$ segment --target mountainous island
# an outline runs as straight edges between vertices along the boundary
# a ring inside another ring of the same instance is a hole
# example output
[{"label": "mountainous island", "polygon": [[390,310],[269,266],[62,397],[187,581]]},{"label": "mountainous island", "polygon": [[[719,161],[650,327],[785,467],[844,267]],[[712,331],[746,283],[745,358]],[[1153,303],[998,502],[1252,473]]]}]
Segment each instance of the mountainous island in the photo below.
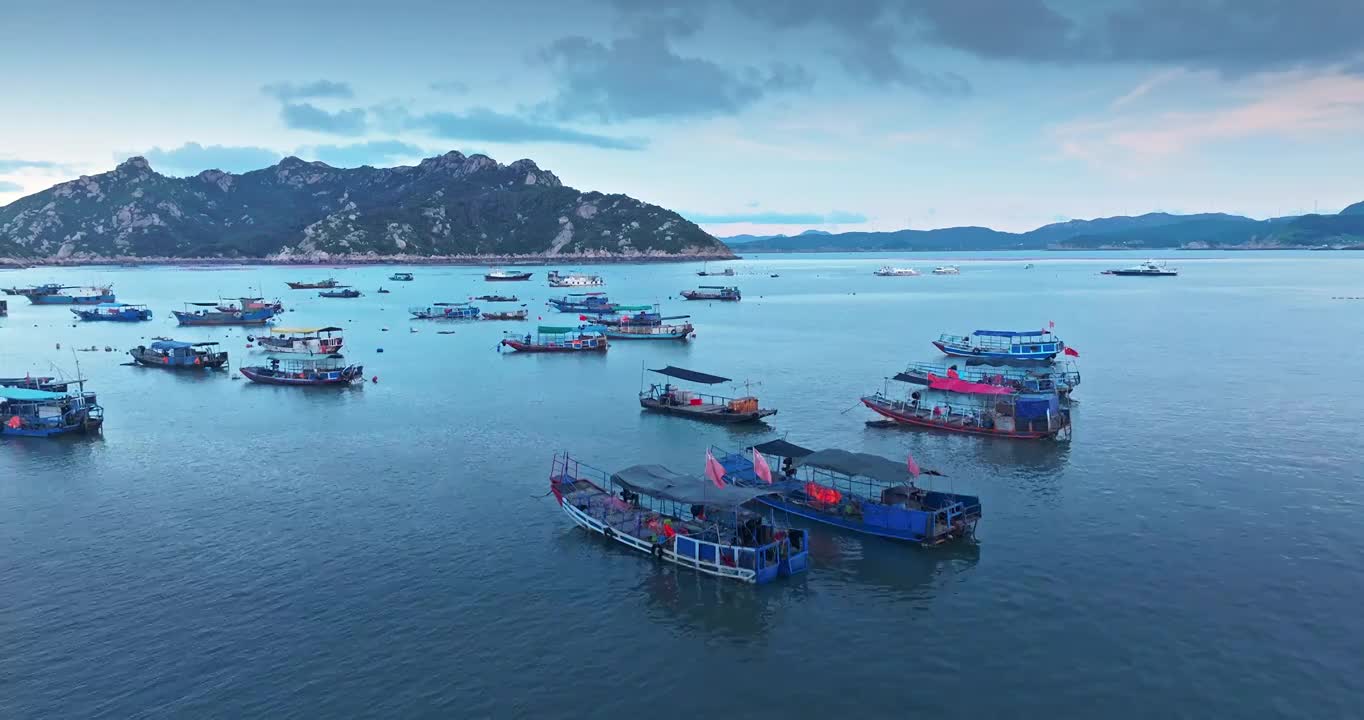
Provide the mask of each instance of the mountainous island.
[{"label": "mountainous island", "polygon": [[80,177],[0,207],[0,257],[19,263],[68,263],[145,261],[382,262],[545,262],[557,260],[727,259],[734,254],[721,242],[675,212],[622,195],[580,191],[563,185],[558,177],[525,158],[504,166],[485,155],[453,152],[421,161],[417,166],[340,168],[290,157],[268,168],[238,174],[209,170],[184,178],[159,175],[141,156],[128,159],[109,172]]},{"label": "mountainous island", "polygon": [[1013,250],[1117,250],[1206,249],[1253,250],[1332,248],[1364,249],[1364,201],[1350,206],[1335,215],[1308,215],[1261,220],[1219,213],[1180,215],[1162,213],[1060,222],[1022,233],[1009,233],[982,227],[958,227],[928,230],[830,233],[810,230],[795,236],[764,236],[742,235],[722,239],[730,246],[743,253],[774,252],[811,252]]}]

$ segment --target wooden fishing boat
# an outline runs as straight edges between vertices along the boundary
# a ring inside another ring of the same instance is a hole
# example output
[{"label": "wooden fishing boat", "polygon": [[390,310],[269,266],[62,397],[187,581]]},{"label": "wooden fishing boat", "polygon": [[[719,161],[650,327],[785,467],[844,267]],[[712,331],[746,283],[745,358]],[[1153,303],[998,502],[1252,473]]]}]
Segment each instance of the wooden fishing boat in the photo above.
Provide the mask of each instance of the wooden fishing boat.
[{"label": "wooden fishing boat", "polygon": [[12,287],[3,289],[3,293],[10,296],[24,296],[50,294],[57,294],[68,287],[58,284],[50,283],[46,284],[26,287]]},{"label": "wooden fishing boat", "polygon": [[58,391],[20,387],[0,386],[0,435],[35,437],[50,437],[59,435],[100,432],[103,422],[103,409],[98,403],[94,393],[84,391],[84,380],[71,382],[80,386],[79,391],[71,392],[65,389]]},{"label": "wooden fishing boat", "polygon": [[241,373],[251,381],[264,384],[296,386],[346,386],[363,379],[363,366],[356,364],[347,364],[335,358],[297,359],[285,359],[271,358],[267,366],[252,366],[240,368]]},{"label": "wooden fishing boat", "polygon": [[558,311],[564,313],[573,313],[595,315],[615,314],[624,312],[647,311],[653,306],[648,305],[624,305],[613,303],[601,292],[585,293],[571,294],[562,298],[551,298],[547,302]]},{"label": "wooden fishing boat", "polygon": [[218,342],[205,342],[193,343],[170,340],[154,341],[150,346],[137,346],[128,353],[138,365],[167,369],[190,369],[195,370],[224,368],[228,361],[228,352],[208,349],[218,346]]},{"label": "wooden fishing boat", "polygon": [[485,320],[502,321],[519,321],[526,320],[528,316],[528,312],[525,308],[520,310],[497,312],[485,312],[481,314],[481,319]]},{"label": "wooden fishing boat", "polygon": [[[223,310],[218,302],[203,302],[201,303],[185,303],[186,311],[172,311],[178,323],[183,326],[254,326],[267,324],[276,314],[272,307],[266,306],[251,310],[239,309]],[[197,308],[191,311],[190,307]]]},{"label": "wooden fishing boat", "polygon": [[[93,287],[45,285],[20,293],[29,300],[31,304],[40,305],[94,305],[116,303],[116,298],[110,286]],[[69,290],[74,292],[65,292]]]},{"label": "wooden fishing boat", "polygon": [[697,272],[697,275],[702,277],[713,276],[720,276],[731,277],[736,275],[735,271],[732,267],[728,267],[723,270],[724,271],[712,272],[708,270],[708,264],[703,264],[703,270]]},{"label": "wooden fishing boat", "polygon": [[333,355],[341,352],[345,341],[341,333],[343,328],[330,326],[306,328],[271,328],[268,335],[260,335],[247,339],[253,341],[263,350],[273,353],[281,353],[319,355]]},{"label": "wooden fishing boat", "polygon": [[[627,312],[612,314],[600,315],[594,319],[596,323],[607,327],[662,325],[664,318],[658,311]],[[677,316],[669,319],[673,319],[690,316]]]},{"label": "wooden fishing boat", "polygon": [[1014,392],[1008,388],[931,376],[929,388],[938,392],[912,391],[904,398],[893,398],[884,390],[860,399],[867,408],[898,425],[960,433],[1019,439],[1070,439],[1071,419],[1069,410],[1062,406],[1058,392]]},{"label": "wooden fishing boat", "polygon": [[577,273],[562,274],[557,271],[551,271],[547,277],[549,287],[593,287],[605,285],[602,276]]},{"label": "wooden fishing boat", "polygon": [[319,292],[319,297],[326,298],[359,298],[362,294],[360,291],[352,289],[341,289],[343,290],[323,291]]},{"label": "wooden fishing boat", "polygon": [[276,314],[284,313],[284,309],[281,300],[267,301],[262,297],[243,297],[237,299],[233,302],[221,299],[217,309],[224,312],[251,311],[266,309],[270,309]]},{"label": "wooden fishing boat", "polygon": [[[723,468],[725,483],[739,489],[775,490],[757,497],[755,502],[779,511],[852,532],[931,546],[972,538],[982,515],[980,497],[917,487],[908,462],[899,462],[879,456],[836,449],[813,451],[782,440],[757,445],[747,453],[712,453]],[[762,453],[761,463],[767,478],[760,478],[753,453]]]},{"label": "wooden fishing boat", "polygon": [[517,296],[493,295],[481,295],[483,296],[478,296],[474,299],[486,302],[518,302],[519,300]]},{"label": "wooden fishing boat", "polygon": [[[605,335],[612,340],[649,340],[672,341],[686,341],[694,336],[694,326],[689,322],[674,324],[641,324],[629,323],[612,326],[603,326]],[[676,316],[668,319],[683,319],[690,316]]]},{"label": "wooden fishing boat", "polygon": [[[648,389],[639,393],[640,406],[647,411],[680,416],[712,423],[725,424],[757,422],[778,412],[774,409],[760,408],[756,397],[750,395],[738,398],[731,398],[689,391],[674,387],[669,381],[661,384],[652,383]],[[651,369],[651,372],[682,381],[708,385],[731,382],[730,378],[670,366],[660,369]]]},{"label": "wooden fishing boat", "polygon": [[493,269],[484,275],[485,281],[497,282],[502,281],[525,281],[530,279],[533,273],[529,272],[523,272],[505,271]]},{"label": "wooden fishing boat", "polygon": [[130,322],[150,321],[153,316],[153,312],[144,305],[135,305],[119,303],[103,303],[87,309],[80,309],[72,308],[71,312],[82,321],[97,321]]},{"label": "wooden fishing boat", "polygon": [[902,372],[894,376],[894,380],[929,387],[931,377],[954,378],[976,383],[1006,386],[1017,392],[1048,392],[1056,390],[1064,399],[1080,384],[1081,378],[1073,363],[1066,363],[1062,366],[1017,367],[981,365],[958,369],[956,365],[925,363],[912,363]]},{"label": "wooden fishing boat", "polygon": [[409,308],[409,313],[416,319],[457,320],[478,319],[481,312],[479,308],[468,303],[434,303],[430,306]]},{"label": "wooden fishing boat", "polygon": [[737,287],[721,286],[700,286],[695,290],[687,290],[680,293],[685,300],[702,300],[736,302],[741,300],[741,292]]},{"label": "wooden fishing boat", "polygon": [[1060,353],[1078,355],[1073,351],[1069,351],[1064,343],[1048,330],[1030,331],[976,330],[968,336],[959,336],[944,334],[932,344],[945,354],[949,356],[1012,362],[1050,362]]},{"label": "wooden fishing boat", "polygon": [[403,281],[401,282],[413,281],[414,277],[412,273],[402,272],[396,272],[389,277],[389,281]]},{"label": "wooden fishing boat", "polygon": [[290,289],[327,289],[334,288],[339,286],[339,282],[333,278],[329,278],[325,280],[316,282],[285,282]]},{"label": "wooden fishing boat", "polygon": [[606,352],[608,348],[608,340],[598,327],[587,326],[582,328],[551,326],[539,326],[534,336],[528,333],[523,336],[519,334],[506,333],[499,347],[508,347],[515,351],[525,353],[555,353]]},{"label": "wooden fishing boat", "polygon": [[550,472],[550,489],[559,505],[576,525],[656,559],[710,575],[759,585],[806,571],[809,565],[808,538],[805,530],[778,526],[744,506],[772,491],[765,488],[741,488],[727,485],[719,486],[704,478],[680,474],[658,465],[635,465],[610,474],[585,465],[566,453],[555,455]]}]

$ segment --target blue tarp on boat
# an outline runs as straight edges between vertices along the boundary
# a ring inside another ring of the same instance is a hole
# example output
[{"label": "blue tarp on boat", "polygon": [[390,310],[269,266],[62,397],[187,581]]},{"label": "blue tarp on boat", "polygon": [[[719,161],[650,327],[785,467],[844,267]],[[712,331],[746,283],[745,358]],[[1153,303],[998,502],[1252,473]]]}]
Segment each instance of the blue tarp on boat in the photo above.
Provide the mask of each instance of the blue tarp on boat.
[{"label": "blue tarp on boat", "polygon": [[151,344],[150,349],[166,351],[164,350],[182,349],[192,347],[191,343],[179,341],[157,341]]},{"label": "blue tarp on boat", "polygon": [[6,387],[0,387],[0,399],[16,401],[36,401],[57,400],[69,397],[64,393],[59,393],[26,388]]}]

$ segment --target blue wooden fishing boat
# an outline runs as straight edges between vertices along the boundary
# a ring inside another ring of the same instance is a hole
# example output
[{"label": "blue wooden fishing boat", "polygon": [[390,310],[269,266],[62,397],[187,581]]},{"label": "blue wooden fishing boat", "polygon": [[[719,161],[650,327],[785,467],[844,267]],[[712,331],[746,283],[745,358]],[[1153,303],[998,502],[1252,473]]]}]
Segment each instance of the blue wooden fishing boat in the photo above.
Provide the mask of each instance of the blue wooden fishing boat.
[{"label": "blue wooden fishing boat", "polygon": [[360,291],[352,289],[341,289],[339,290],[325,290],[318,293],[320,298],[359,298],[362,294]]},{"label": "blue wooden fishing boat", "polygon": [[118,303],[103,303],[87,309],[80,309],[72,308],[71,312],[83,321],[139,322],[152,320],[153,312],[144,305],[137,305]]},{"label": "blue wooden fishing boat", "polygon": [[815,451],[781,440],[756,445],[752,450],[763,454],[763,460],[770,469],[771,483],[757,477],[752,454],[712,451],[724,470],[726,483],[741,489],[768,489],[774,492],[757,496],[754,500],[773,509],[853,532],[932,546],[973,537],[983,511],[978,496],[918,488],[906,462],[897,462],[880,456],[837,449]]},{"label": "blue wooden fishing boat", "polygon": [[609,475],[564,454],[556,454],[551,467],[550,488],[562,510],[580,527],[662,561],[710,575],[759,585],[806,571],[809,564],[807,532],[779,526],[744,505],[773,491],[769,489],[719,486],[704,478],[677,473],[659,465],[634,465]]},{"label": "blue wooden fishing boat", "polygon": [[250,366],[240,368],[241,373],[251,381],[264,384],[295,386],[345,386],[358,381],[363,381],[363,366],[357,364],[349,365],[335,358],[299,359],[286,359],[270,358],[267,366]]},{"label": "blue wooden fishing boat", "polygon": [[613,303],[602,293],[579,293],[560,298],[551,298],[547,302],[558,311],[564,313],[574,313],[596,315],[616,314],[621,312],[648,311],[653,307],[649,305],[624,305]]},{"label": "blue wooden fishing boat", "polygon": [[1047,392],[1019,392],[1007,387],[932,376],[926,390],[913,390],[904,397],[893,397],[887,389],[862,397],[861,402],[869,409],[886,419],[873,424],[900,425],[959,433],[1019,439],[1069,439],[1071,431],[1071,417],[1069,409],[1061,404],[1059,393],[1054,389]]},{"label": "blue wooden fishing boat", "polygon": [[100,432],[103,421],[103,411],[93,392],[83,392],[83,381],[72,381],[82,387],[74,393],[67,390],[57,391],[18,387],[0,386],[0,435],[47,437],[68,434]]},{"label": "blue wooden fishing boat", "polygon": [[[656,310],[651,311],[625,312],[601,315],[594,319],[595,323],[609,327],[628,326],[640,326],[661,325],[665,318]],[[680,319],[690,316],[674,316],[666,319]]]},{"label": "blue wooden fishing boat", "polygon": [[412,273],[402,272],[395,272],[389,277],[390,281],[413,281],[414,278]]},{"label": "blue wooden fishing boat", "polygon": [[508,347],[515,351],[525,353],[553,353],[606,352],[609,346],[609,342],[603,332],[604,328],[597,326],[568,327],[560,326],[538,326],[536,334],[505,333],[499,347]]},{"label": "blue wooden fishing boat", "polygon": [[186,311],[172,311],[179,324],[183,326],[250,326],[267,324],[277,314],[272,306],[264,305],[251,309],[238,308],[224,311],[219,302],[210,303],[185,303]]},{"label": "blue wooden fishing boat", "polygon": [[1066,345],[1049,331],[975,330],[968,337],[945,334],[932,344],[948,356],[1006,361],[1050,361],[1066,350]]},{"label": "blue wooden fishing boat", "polygon": [[466,302],[457,303],[441,302],[425,307],[415,307],[409,308],[409,313],[416,319],[461,320],[474,320],[479,319],[481,311],[479,307],[473,306]]},{"label": "blue wooden fishing boat", "polygon": [[[639,394],[640,405],[645,410],[658,413],[674,415],[719,424],[758,422],[778,412],[774,409],[759,407],[758,399],[753,396],[733,398],[694,392],[675,387],[669,381],[661,384],[653,383]],[[650,369],[655,373],[671,378],[697,384],[710,385],[731,382],[728,378],[671,366],[660,369]]]},{"label": "blue wooden fishing boat", "polygon": [[989,384],[1006,386],[1020,392],[1049,392],[1054,390],[1066,398],[1081,382],[1080,374],[1073,363],[1056,366],[1036,366],[1030,367],[974,365],[968,362],[964,368],[940,363],[912,363],[902,372],[894,376],[895,380],[912,384],[930,386],[930,376],[947,378],[954,377],[973,383]]},{"label": "blue wooden fishing boat", "polygon": [[140,345],[130,350],[129,354],[138,365],[167,369],[190,369],[195,370],[224,368],[228,361],[228,353],[211,350],[218,345],[217,341],[193,343],[170,340],[158,340],[147,346]]},{"label": "blue wooden fishing boat", "polygon": [[[41,305],[94,305],[116,302],[116,298],[110,286],[96,287],[45,285],[18,293],[27,298],[32,304]],[[73,292],[64,292],[69,290]]]},{"label": "blue wooden fishing boat", "polygon": [[700,286],[695,290],[687,290],[680,293],[681,297],[687,300],[702,300],[736,302],[741,300],[741,292],[737,287],[725,286]]}]

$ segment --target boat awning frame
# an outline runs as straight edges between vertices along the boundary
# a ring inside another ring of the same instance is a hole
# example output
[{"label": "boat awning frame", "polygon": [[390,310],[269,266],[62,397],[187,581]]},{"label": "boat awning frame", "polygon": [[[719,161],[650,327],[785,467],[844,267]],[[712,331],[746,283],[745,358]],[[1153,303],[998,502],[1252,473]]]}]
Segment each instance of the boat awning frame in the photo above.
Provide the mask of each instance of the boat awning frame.
[{"label": "boat awning frame", "polygon": [[342,331],[344,328],[336,327],[302,328],[281,328],[275,327],[270,329],[271,334],[312,334],[326,332],[335,332]]},{"label": "boat awning frame", "polygon": [[904,484],[910,480],[907,463],[898,462],[884,457],[865,453],[857,453],[839,449],[824,449],[796,460],[796,467],[812,467],[827,470],[849,476],[858,476],[872,479],[886,484]]},{"label": "boat awning frame", "polygon": [[808,449],[782,439],[777,439],[752,446],[753,449],[764,454],[780,457],[795,458],[801,458],[813,454],[814,450]]},{"label": "boat awning frame", "polygon": [[1049,331],[1044,330],[1030,331],[990,330],[976,330],[971,333],[975,336],[1002,337],[1038,337],[1050,334]]},{"label": "boat awning frame", "polygon": [[684,369],[669,365],[661,369],[650,369],[651,372],[691,382],[710,385],[731,382],[730,378]]}]

